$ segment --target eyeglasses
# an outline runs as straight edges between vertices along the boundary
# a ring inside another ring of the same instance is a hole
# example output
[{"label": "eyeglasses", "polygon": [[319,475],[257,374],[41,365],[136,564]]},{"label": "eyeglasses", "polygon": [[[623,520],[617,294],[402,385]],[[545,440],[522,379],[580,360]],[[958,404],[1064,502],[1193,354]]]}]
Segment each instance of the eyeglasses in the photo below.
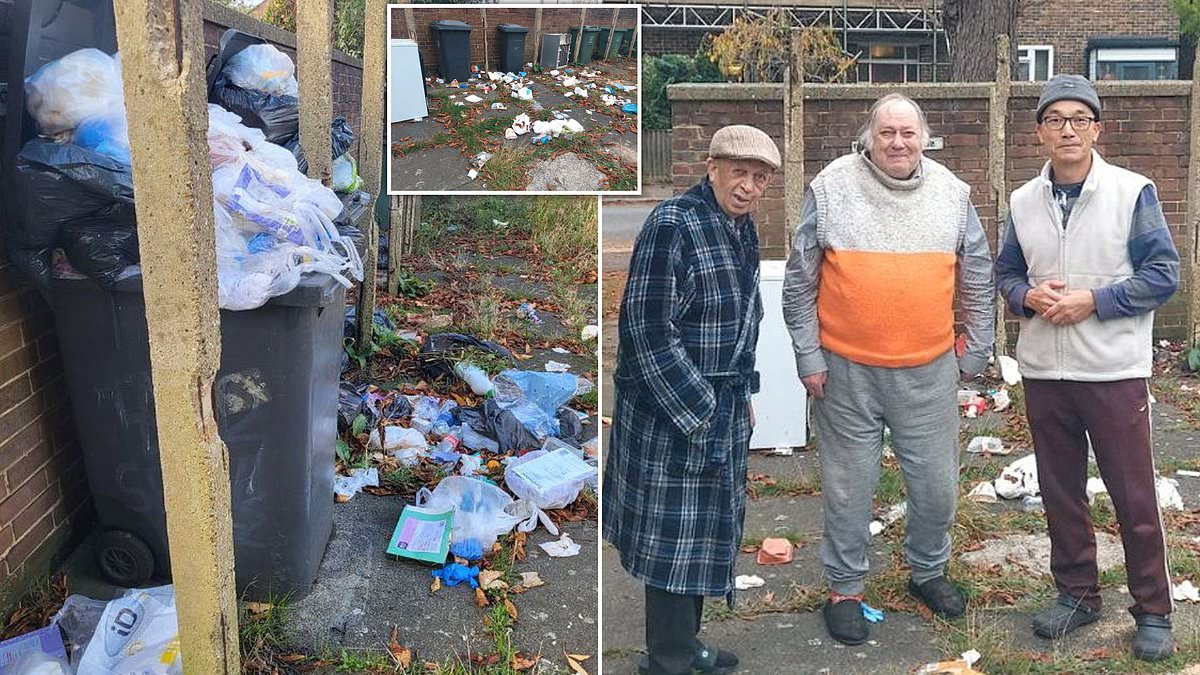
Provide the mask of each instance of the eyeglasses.
[{"label": "eyeglasses", "polygon": [[1089,117],[1074,117],[1070,118],[1056,117],[1045,117],[1042,121],[1043,125],[1054,130],[1062,130],[1069,121],[1074,130],[1081,131],[1088,129],[1096,119]]}]

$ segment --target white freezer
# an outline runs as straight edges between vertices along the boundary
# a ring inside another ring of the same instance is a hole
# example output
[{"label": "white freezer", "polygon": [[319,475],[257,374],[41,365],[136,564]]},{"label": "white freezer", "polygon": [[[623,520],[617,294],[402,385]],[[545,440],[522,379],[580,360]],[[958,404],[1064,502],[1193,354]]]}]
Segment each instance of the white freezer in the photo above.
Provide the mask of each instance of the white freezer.
[{"label": "white freezer", "polygon": [[806,392],[796,372],[791,340],[783,320],[781,301],[785,261],[761,261],[761,293],[764,311],[756,353],[756,368],[760,374],[760,392],[752,397],[756,423],[750,442],[750,448],[799,447],[807,444],[807,415]]},{"label": "white freezer", "polygon": [[417,43],[407,39],[391,39],[389,43],[388,76],[388,123],[421,119],[428,116],[428,111]]}]

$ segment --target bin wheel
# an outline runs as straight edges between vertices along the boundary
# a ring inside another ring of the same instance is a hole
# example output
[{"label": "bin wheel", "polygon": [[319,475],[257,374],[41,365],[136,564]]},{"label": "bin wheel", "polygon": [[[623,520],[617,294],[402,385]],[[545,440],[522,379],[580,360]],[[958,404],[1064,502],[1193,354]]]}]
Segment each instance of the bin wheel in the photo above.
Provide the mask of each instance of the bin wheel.
[{"label": "bin wheel", "polygon": [[139,587],[152,576],[154,569],[154,556],[148,545],[137,535],[121,530],[106,530],[100,536],[96,545],[96,558],[101,571],[111,581],[123,587]]}]

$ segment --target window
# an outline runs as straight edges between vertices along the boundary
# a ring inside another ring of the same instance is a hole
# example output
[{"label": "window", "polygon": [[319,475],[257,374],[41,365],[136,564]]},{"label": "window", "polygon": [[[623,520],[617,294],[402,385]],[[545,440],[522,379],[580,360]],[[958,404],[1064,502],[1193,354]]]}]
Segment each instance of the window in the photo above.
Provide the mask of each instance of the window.
[{"label": "window", "polygon": [[857,45],[861,50],[858,62],[858,78],[860,82],[895,82],[899,83],[919,81],[921,61],[919,45],[872,43],[868,45]]},{"label": "window", "polygon": [[1054,50],[1052,46],[1037,45],[1033,46],[1020,45],[1018,49],[1018,62],[1017,79],[1025,81],[1045,81],[1054,76]]},{"label": "window", "polygon": [[1093,80],[1153,80],[1176,79],[1178,71],[1178,47],[1125,47],[1123,48],[1096,48],[1090,52],[1090,75]]}]

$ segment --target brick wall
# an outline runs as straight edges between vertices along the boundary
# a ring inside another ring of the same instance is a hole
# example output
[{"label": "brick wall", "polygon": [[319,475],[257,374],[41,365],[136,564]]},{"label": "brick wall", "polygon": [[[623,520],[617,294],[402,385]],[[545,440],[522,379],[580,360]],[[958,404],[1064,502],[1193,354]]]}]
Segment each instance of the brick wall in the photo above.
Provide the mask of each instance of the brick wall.
[{"label": "brick wall", "polygon": [[1179,21],[1168,0],[1146,0],[1135,2],[1109,2],[1074,4],[1055,2],[1023,3],[1015,32],[1017,45],[1054,45],[1054,69],[1056,73],[1072,73],[1086,75],[1085,49],[1089,38],[1133,37],[1162,38],[1175,41],[1179,40]]},{"label": "brick wall", "polygon": [[[1189,92],[1187,83],[1135,83],[1104,82],[1099,87],[1105,109],[1106,127],[1096,148],[1108,159],[1154,179],[1183,264],[1181,291],[1156,313],[1156,333],[1161,337],[1179,339],[1186,337],[1191,254],[1186,216],[1189,151]],[[728,123],[748,123],[763,129],[782,146],[784,136],[782,118],[782,85],[714,85],[688,84],[669,87],[674,118],[672,184],[677,194],[704,177],[703,161],[712,132]],[[989,137],[988,85],[911,85],[899,89],[922,104],[934,135],[944,138],[945,148],[928,155],[947,166],[972,187],[972,197],[988,235],[994,255],[996,248],[996,204],[989,181]],[[812,85],[805,89],[805,184],[832,159],[848,152],[873,100],[893,88],[871,85]],[[1032,118],[1039,86],[1035,84],[1015,84],[1007,115],[1006,186],[1008,193],[1032,177],[1047,159],[1036,140]],[[757,217],[764,259],[786,256],[787,216],[784,211],[784,176],[781,171],[766,194]]]},{"label": "brick wall", "polygon": [[[535,32],[537,8],[513,7],[424,8],[412,5],[413,25],[409,26],[404,7],[392,7],[390,20],[391,38],[406,38],[414,34],[420,52],[424,71],[427,76],[438,76],[440,65],[437,47],[430,24],[438,20],[457,20],[467,22],[471,27],[469,42],[471,64],[485,70],[500,68],[500,34],[496,27],[504,23],[518,24],[526,28],[524,62],[534,62],[541,40]],[[585,25],[603,28],[612,26],[614,14],[617,14],[617,28],[636,28],[638,17],[636,10],[602,7],[587,7]],[[547,7],[542,10],[541,33],[568,33],[571,28],[579,28],[581,17],[581,9]]]},{"label": "brick wall", "polygon": [[647,56],[657,56],[665,54],[674,54],[695,55],[705,38],[711,31],[700,28],[663,28],[643,27],[643,33],[644,39],[643,54]]}]

